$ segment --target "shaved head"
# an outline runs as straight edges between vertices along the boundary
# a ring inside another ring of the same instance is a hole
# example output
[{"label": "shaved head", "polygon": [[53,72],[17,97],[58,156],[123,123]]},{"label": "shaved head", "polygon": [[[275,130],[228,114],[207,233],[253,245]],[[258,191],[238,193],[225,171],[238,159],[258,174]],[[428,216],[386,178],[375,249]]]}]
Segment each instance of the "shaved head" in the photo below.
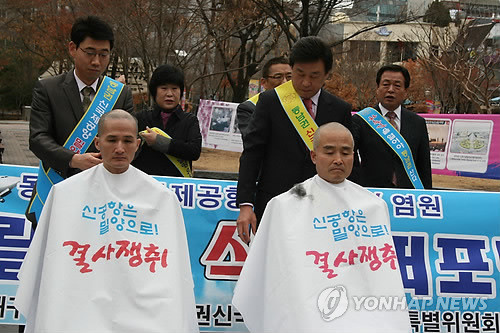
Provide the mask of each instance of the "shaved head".
[{"label": "shaved head", "polygon": [[333,184],[341,184],[350,174],[353,167],[354,144],[352,135],[350,131],[340,123],[331,122],[323,125],[315,132],[313,141],[314,149],[310,152],[312,161],[316,166],[316,171],[321,178]]},{"label": "shaved head", "polygon": [[133,159],[141,141],[138,137],[138,127],[136,118],[124,110],[117,109],[103,115],[100,119],[98,125],[98,134],[95,139],[95,146],[100,151],[104,167],[110,172],[114,174],[122,173],[128,170],[129,166]]},{"label": "shaved head", "polygon": [[110,119],[124,119],[129,120],[134,123],[136,128],[137,133],[138,129],[137,119],[127,111],[120,109],[116,109],[104,114],[100,119],[98,123],[98,136],[101,136],[103,130],[105,126],[105,122]]},{"label": "shaved head", "polygon": [[354,146],[354,142],[352,134],[345,126],[339,123],[335,122],[332,122],[321,125],[314,134],[313,141],[313,149],[316,151],[319,145],[321,132],[326,131],[339,131],[348,133],[349,137],[350,137],[352,142],[352,146]]}]

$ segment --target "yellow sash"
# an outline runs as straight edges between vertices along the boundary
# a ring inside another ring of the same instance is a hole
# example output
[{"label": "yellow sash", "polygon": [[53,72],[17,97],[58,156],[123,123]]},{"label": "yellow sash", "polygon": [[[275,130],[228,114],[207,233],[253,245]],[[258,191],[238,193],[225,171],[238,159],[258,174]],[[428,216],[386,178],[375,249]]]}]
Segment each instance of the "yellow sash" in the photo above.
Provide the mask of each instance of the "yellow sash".
[{"label": "yellow sash", "polygon": [[[181,173],[184,177],[189,177],[189,178],[193,177],[192,171],[189,162],[185,160],[178,158],[168,154],[164,154],[175,166]],[[171,139],[171,137],[160,129],[156,127],[153,127],[152,130],[158,134],[170,139]],[[142,131],[141,134],[143,133],[147,133],[147,131]]]},{"label": "yellow sash", "polygon": [[259,99],[260,93],[257,94],[248,99],[248,101],[249,101],[255,105],[256,105]]},{"label": "yellow sash", "polygon": [[276,92],[284,110],[301,138],[309,149],[309,150],[313,150],[313,136],[318,127],[314,120],[309,113],[303,103],[302,100],[293,87],[292,81],[289,81],[275,88]]}]

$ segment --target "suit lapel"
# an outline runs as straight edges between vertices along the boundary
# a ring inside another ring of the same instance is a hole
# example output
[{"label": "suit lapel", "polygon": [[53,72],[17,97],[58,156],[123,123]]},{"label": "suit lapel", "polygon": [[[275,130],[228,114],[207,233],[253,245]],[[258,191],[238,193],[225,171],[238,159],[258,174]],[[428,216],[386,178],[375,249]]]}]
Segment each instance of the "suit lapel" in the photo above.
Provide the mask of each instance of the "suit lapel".
[{"label": "suit lapel", "polygon": [[325,120],[328,114],[329,104],[330,104],[323,89],[321,89],[321,92],[318,101],[318,105],[317,105],[315,121],[319,128],[319,124],[321,124],[325,123]]},{"label": "suit lapel", "polygon": [[407,116],[408,116],[407,112],[412,112],[407,110],[402,107],[401,112],[401,118],[400,133],[407,142],[408,140],[408,139],[411,135],[411,126],[405,126],[408,125],[409,121]]},{"label": "suit lapel", "polygon": [[71,110],[74,116],[77,121],[82,117],[83,113],[82,107],[83,108],[79,90],[72,70],[66,74],[66,77],[63,86],[64,91],[71,105],[72,110]]}]

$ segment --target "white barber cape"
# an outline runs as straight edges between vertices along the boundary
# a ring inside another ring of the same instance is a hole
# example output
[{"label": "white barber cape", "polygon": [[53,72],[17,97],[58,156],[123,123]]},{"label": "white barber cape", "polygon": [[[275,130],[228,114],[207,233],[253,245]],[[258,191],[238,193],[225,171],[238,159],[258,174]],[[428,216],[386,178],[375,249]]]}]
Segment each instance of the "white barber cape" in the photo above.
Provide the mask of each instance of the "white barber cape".
[{"label": "white barber cape", "polygon": [[[347,180],[337,185],[329,183],[316,175],[290,190],[272,199],[268,204],[236,286],[232,302],[241,313],[250,332],[384,332],[411,332],[402,281],[397,261],[394,256],[394,245],[390,233],[388,209],[384,201],[365,189]],[[373,304],[382,297],[396,300],[395,310],[372,310]],[[369,303],[361,303],[362,297],[370,298]],[[341,234],[347,230],[347,239]]]},{"label": "white barber cape", "polygon": [[101,164],[67,179],[53,187],[46,202],[30,247],[18,275],[20,282],[14,305],[27,319],[26,332],[48,333],[93,332],[198,332],[193,286],[186,235],[181,209],[175,194],[148,175],[131,166],[123,174],[111,174]]}]

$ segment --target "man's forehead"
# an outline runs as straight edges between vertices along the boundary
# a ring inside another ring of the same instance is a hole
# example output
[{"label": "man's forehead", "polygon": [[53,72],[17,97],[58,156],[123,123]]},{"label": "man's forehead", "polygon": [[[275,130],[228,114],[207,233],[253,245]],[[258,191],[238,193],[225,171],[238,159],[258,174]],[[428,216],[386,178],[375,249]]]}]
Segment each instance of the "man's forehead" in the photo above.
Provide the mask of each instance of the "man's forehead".
[{"label": "man's forehead", "polygon": [[384,80],[404,81],[404,77],[402,73],[400,72],[390,71],[386,71],[381,75],[381,79]]},{"label": "man's forehead", "polygon": [[320,134],[319,141],[321,147],[326,148],[339,148],[348,147],[353,148],[353,140],[351,134],[347,130],[341,129],[327,128],[323,128]]},{"label": "man's forehead", "polygon": [[284,69],[286,71],[291,71],[291,68],[289,64],[281,63],[277,63],[279,64],[274,64],[270,66],[270,71],[278,71]]},{"label": "man's forehead", "polygon": [[100,50],[110,50],[110,41],[108,40],[97,40],[90,37],[86,37],[80,44],[81,47],[86,48]]},{"label": "man's forehead", "polygon": [[334,149],[338,148],[343,149],[352,149],[353,147],[350,143],[344,142],[330,142],[323,145],[321,146],[325,149]]},{"label": "man's forehead", "polygon": [[117,137],[129,138],[133,138],[137,136],[138,135],[134,135],[133,132],[126,132],[119,130],[114,131],[110,130],[112,131],[105,131],[103,135],[106,137],[114,137],[119,138]]},{"label": "man's forehead", "polygon": [[102,125],[103,125],[101,133],[101,136],[124,136],[137,137],[138,133],[137,129],[137,125],[133,119],[123,118],[107,118]]}]

